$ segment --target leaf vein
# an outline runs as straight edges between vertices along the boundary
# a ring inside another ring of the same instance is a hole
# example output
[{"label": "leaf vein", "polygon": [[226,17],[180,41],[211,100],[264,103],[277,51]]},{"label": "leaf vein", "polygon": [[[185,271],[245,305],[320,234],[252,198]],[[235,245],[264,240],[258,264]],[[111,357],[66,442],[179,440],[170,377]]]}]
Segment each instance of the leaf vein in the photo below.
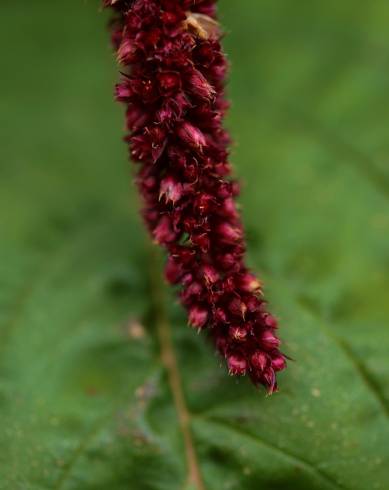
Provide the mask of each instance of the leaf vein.
[{"label": "leaf vein", "polygon": [[217,417],[211,416],[197,415],[197,417],[213,424],[219,425],[228,430],[232,431],[241,436],[250,439],[258,444],[279,455],[302,468],[307,472],[314,475],[322,481],[324,481],[334,489],[346,490],[346,488],[330,476],[312,464],[312,463],[305,459],[295,455],[255,435]]}]

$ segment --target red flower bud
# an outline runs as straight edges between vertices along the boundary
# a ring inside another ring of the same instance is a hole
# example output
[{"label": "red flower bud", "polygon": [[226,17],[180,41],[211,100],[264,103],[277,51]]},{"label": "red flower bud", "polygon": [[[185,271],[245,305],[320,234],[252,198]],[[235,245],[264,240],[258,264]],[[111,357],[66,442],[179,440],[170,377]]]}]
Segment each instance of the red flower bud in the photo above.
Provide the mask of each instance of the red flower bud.
[{"label": "red flower bud", "polygon": [[195,69],[191,69],[188,79],[189,89],[192,93],[200,98],[209,99],[215,96],[215,91],[214,89],[200,71]]},{"label": "red flower bud", "polygon": [[217,231],[222,240],[226,241],[227,242],[235,242],[241,239],[242,237],[242,232],[240,228],[232,225],[230,223],[226,222],[221,224],[217,227]]},{"label": "red flower bud", "polygon": [[170,202],[175,203],[182,198],[183,190],[183,185],[175,180],[174,178],[169,176],[165,178],[161,181],[159,198],[161,199],[163,196],[166,200],[166,202]]},{"label": "red flower bud", "polygon": [[231,269],[237,262],[236,258],[233,254],[229,253],[225,253],[227,254],[219,255],[217,257],[217,261],[222,269],[225,270]]},{"label": "red flower bud", "polygon": [[272,359],[271,365],[274,371],[279,371],[283,370],[286,366],[286,362],[285,357],[281,355],[277,355],[276,357]]},{"label": "red flower bud", "polygon": [[260,300],[255,296],[249,295],[251,296],[249,296],[245,298],[245,302],[247,307],[247,310],[251,313],[257,312],[260,310],[261,304]]},{"label": "red flower bud", "polygon": [[254,368],[260,371],[264,370],[268,363],[268,357],[264,352],[260,351],[256,351],[252,356],[251,359],[251,363]]},{"label": "red flower bud", "polygon": [[235,355],[230,355],[227,359],[228,366],[229,372],[231,375],[235,375],[240,376],[245,374],[247,369],[247,363],[246,359],[242,356],[238,354],[233,354]]},{"label": "red flower bud", "polygon": [[193,275],[191,273],[187,273],[182,277],[181,281],[183,286],[188,287],[193,281]]},{"label": "red flower bud", "polygon": [[274,334],[272,330],[266,330],[261,334],[260,339],[260,341],[262,346],[267,349],[276,349],[280,346],[280,342],[279,340]]},{"label": "red flower bud", "polygon": [[173,231],[170,219],[166,216],[163,216],[160,220],[158,224],[155,228],[153,232],[154,237],[157,243],[166,244],[174,241],[176,237],[176,233]]},{"label": "red flower bud", "polygon": [[203,269],[203,273],[205,281],[208,285],[211,285],[217,282],[220,278],[220,277],[216,269],[210,265],[206,264],[208,265],[204,265]]},{"label": "red flower bud", "polygon": [[181,86],[181,79],[179,73],[175,72],[160,72],[157,77],[161,93],[166,96],[171,95],[175,92],[179,90]]},{"label": "red flower bud", "polygon": [[202,234],[191,234],[190,238],[192,243],[196,246],[200,248],[200,249],[203,253],[207,253],[209,251],[210,245],[210,239],[208,235],[204,233]]},{"label": "red flower bud", "polygon": [[185,143],[192,147],[196,149],[202,149],[206,144],[206,140],[204,135],[198,128],[187,122],[183,122],[178,128],[177,134]]},{"label": "red flower bud", "polygon": [[244,320],[247,309],[247,308],[246,304],[242,302],[239,298],[234,298],[229,304],[229,311],[234,315],[242,317]]},{"label": "red flower bud", "polygon": [[239,342],[245,341],[248,335],[248,332],[246,328],[242,326],[231,326],[229,330],[229,334],[230,338]]},{"label": "red flower bud", "polygon": [[226,324],[228,321],[227,315],[223,309],[219,307],[220,308],[216,308],[214,315],[214,321],[217,323]]},{"label": "red flower bud", "polygon": [[269,394],[272,394],[275,390],[276,392],[276,379],[274,370],[272,368],[267,368],[264,372],[263,374],[263,378]]},{"label": "red flower bud", "polygon": [[246,273],[239,277],[238,284],[239,288],[244,292],[249,293],[260,293],[261,291],[262,284],[261,283],[253,274],[249,273]]},{"label": "red flower bud", "polygon": [[186,292],[188,296],[199,296],[201,293],[203,289],[201,285],[197,282],[193,282],[193,283],[189,285],[185,291]]},{"label": "red flower bud", "polygon": [[265,315],[265,319],[264,321],[265,325],[273,329],[276,329],[278,325],[277,319],[273,316],[269,314],[267,314]]},{"label": "red flower bud", "polygon": [[208,319],[208,311],[204,308],[198,306],[194,306],[190,309],[189,314],[189,325],[195,328],[200,329],[204,327]]},{"label": "red flower bud", "polygon": [[149,117],[149,115],[141,105],[130,104],[126,112],[126,118],[127,128],[132,131],[142,127],[146,124]]},{"label": "red flower bud", "polygon": [[215,344],[217,349],[219,353],[225,357],[227,352],[228,344],[227,340],[223,337],[220,336],[216,338]]},{"label": "red flower bud", "polygon": [[196,197],[194,201],[194,207],[198,212],[202,214],[204,213],[208,213],[214,203],[214,197],[208,194],[202,193]]},{"label": "red flower bud", "polygon": [[118,50],[117,55],[118,62],[124,64],[128,64],[135,61],[136,59],[136,46],[133,42],[133,41],[125,37],[126,38],[123,38]]},{"label": "red flower bud", "polygon": [[179,282],[182,275],[182,265],[176,261],[173,257],[169,256],[165,268],[165,276],[168,282],[175,284]]},{"label": "red flower bud", "polygon": [[121,102],[128,102],[129,100],[133,95],[133,91],[130,86],[126,83],[122,82],[124,83],[117,84],[115,88],[115,95],[117,100]]}]

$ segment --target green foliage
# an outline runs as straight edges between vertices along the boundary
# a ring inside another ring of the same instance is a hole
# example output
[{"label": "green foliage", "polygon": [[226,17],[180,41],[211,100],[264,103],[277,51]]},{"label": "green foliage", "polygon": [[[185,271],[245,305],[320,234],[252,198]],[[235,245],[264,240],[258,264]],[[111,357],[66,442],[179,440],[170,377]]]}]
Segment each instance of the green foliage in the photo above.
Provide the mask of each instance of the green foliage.
[{"label": "green foliage", "polygon": [[[221,1],[223,22],[231,33],[225,42],[233,65],[230,94],[234,102],[229,124],[238,143],[231,154],[239,176],[245,183],[242,204],[248,234],[251,266],[265,277],[268,295],[281,324],[285,351],[295,360],[280,378],[281,392],[269,398],[245,381],[229,378],[206,342],[190,330],[170,291],[165,299],[187,405],[190,412],[193,444],[207,490],[292,489],[304,490],[349,489],[389,489],[389,404],[388,323],[389,259],[388,82],[387,58],[389,6],[385,2],[252,0],[232,2]],[[110,96],[116,73],[104,27],[106,20],[93,2],[67,2],[62,11],[54,1],[2,2],[0,40],[4,50],[0,88],[1,121],[0,212],[1,232],[0,259],[0,488],[6,490],[176,490],[184,488],[187,475],[184,445],[168,380],[160,359],[161,347],[155,330],[161,321],[161,305],[154,301],[161,275],[160,267],[151,263],[148,242],[137,213],[138,205],[120,138],[123,115]]]}]

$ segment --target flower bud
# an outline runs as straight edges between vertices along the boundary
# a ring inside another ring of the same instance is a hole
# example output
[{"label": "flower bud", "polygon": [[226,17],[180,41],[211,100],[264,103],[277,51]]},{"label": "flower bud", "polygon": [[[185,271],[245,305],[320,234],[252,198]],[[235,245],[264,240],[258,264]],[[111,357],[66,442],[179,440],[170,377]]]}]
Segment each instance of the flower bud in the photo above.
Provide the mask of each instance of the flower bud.
[{"label": "flower bud", "polygon": [[229,304],[229,311],[233,314],[242,317],[244,320],[247,309],[247,306],[238,298],[234,298]]},{"label": "flower bud", "polygon": [[187,273],[182,277],[181,282],[184,287],[188,287],[193,281],[193,275],[191,273]]},{"label": "flower bud", "polygon": [[269,314],[266,314],[265,317],[264,321],[265,325],[273,329],[276,329],[278,325],[277,319],[273,316]]},{"label": "flower bud", "polygon": [[244,292],[249,293],[257,293],[261,292],[262,283],[252,274],[250,273],[245,273],[239,277],[238,283],[238,287]]},{"label": "flower bud", "polygon": [[170,11],[166,10],[161,13],[161,20],[163,25],[166,26],[174,26],[178,23],[182,21],[186,18],[186,16],[184,12],[179,10],[175,11]]},{"label": "flower bud", "polygon": [[241,229],[235,226],[233,226],[227,222],[220,224],[217,228],[217,233],[219,234],[220,238],[227,242],[235,242],[241,239],[242,237],[242,233]]},{"label": "flower bud", "polygon": [[139,106],[140,105],[130,104],[126,112],[126,125],[129,130],[133,131],[142,127],[147,123],[149,115],[148,114],[143,107]]},{"label": "flower bud", "polygon": [[274,370],[272,368],[268,368],[264,371],[263,376],[263,378],[267,387],[268,394],[272,394],[275,390],[276,392],[276,379]]},{"label": "flower bud", "polygon": [[215,96],[215,91],[214,89],[200,71],[195,69],[192,69],[188,78],[188,82],[189,88],[194,95],[204,99],[209,99]]},{"label": "flower bud", "polygon": [[235,256],[231,253],[225,253],[227,254],[217,256],[217,260],[221,267],[225,270],[231,269],[237,262],[237,260]]},{"label": "flower bud", "polygon": [[281,355],[278,355],[272,359],[271,365],[274,371],[279,371],[283,370],[286,366],[286,362],[285,357]]},{"label": "flower bud", "polygon": [[177,245],[172,247],[171,252],[172,256],[178,261],[182,263],[184,265],[188,267],[191,266],[192,261],[193,261],[196,254],[196,251],[189,247]]},{"label": "flower bud", "polygon": [[263,352],[258,350],[252,355],[251,359],[251,363],[254,368],[260,371],[263,371],[267,365],[268,361],[268,356]]},{"label": "flower bud", "polygon": [[174,72],[172,71],[168,72],[160,72],[157,76],[160,92],[162,95],[169,96],[180,89],[181,85],[181,80],[180,76],[178,72]]},{"label": "flower bud", "polygon": [[201,293],[203,289],[201,286],[201,284],[197,282],[191,282],[193,283],[189,286],[188,287],[185,292],[189,295],[187,296],[199,296]]},{"label": "flower bud", "polygon": [[209,251],[210,245],[210,239],[208,235],[204,233],[205,234],[197,234],[193,233],[190,237],[192,243],[200,248],[203,253],[207,253]]},{"label": "flower bud", "polygon": [[225,312],[222,308],[219,307],[215,309],[214,316],[214,321],[217,323],[226,324],[227,322],[227,316]]},{"label": "flower bud", "polygon": [[227,293],[234,293],[235,291],[236,286],[235,285],[234,277],[230,275],[226,275],[223,281],[223,290]]},{"label": "flower bud", "polygon": [[247,307],[247,310],[251,313],[253,313],[259,311],[261,304],[261,303],[256,296],[250,296],[244,299]]},{"label": "flower bud", "polygon": [[222,336],[218,336],[215,343],[216,345],[216,347],[220,354],[225,357],[227,352],[228,344],[227,340],[223,337]]},{"label": "flower bud", "polygon": [[183,185],[175,180],[172,176],[168,176],[161,181],[159,199],[163,198],[164,196],[167,203],[171,202],[174,204],[181,199],[183,192]]},{"label": "flower bud", "polygon": [[262,346],[266,349],[277,349],[280,345],[280,340],[274,335],[272,330],[266,330],[264,331],[263,331],[260,337],[260,341]]},{"label": "flower bud", "polygon": [[180,264],[170,256],[167,261],[165,268],[165,276],[168,282],[172,284],[176,284],[179,282],[182,275],[182,268],[181,264]]},{"label": "flower bud", "polygon": [[139,183],[145,191],[153,191],[157,186],[157,179],[152,175],[148,176],[143,178],[145,179],[139,181]]},{"label": "flower bud", "polygon": [[194,203],[194,209],[199,212],[199,213],[204,214],[209,212],[214,202],[214,197],[210,195],[205,193],[201,193],[195,198]]},{"label": "flower bud", "polygon": [[215,268],[207,264],[203,268],[203,273],[206,284],[211,285],[217,282],[220,278],[219,274],[218,273]]},{"label": "flower bud", "polygon": [[133,96],[133,92],[131,88],[127,83],[123,82],[121,83],[116,85],[115,88],[115,95],[116,99],[120,102],[128,102],[129,98]]},{"label": "flower bud", "polygon": [[125,37],[122,41],[119,47],[117,54],[117,58],[119,63],[123,64],[127,64],[131,63],[136,60],[136,46],[132,41]]},{"label": "flower bud", "polygon": [[153,232],[154,237],[157,243],[164,244],[174,241],[176,237],[176,233],[173,231],[170,220],[167,216],[163,216],[160,220],[158,224],[155,228]]},{"label": "flower bud", "polygon": [[160,28],[156,27],[149,30],[141,32],[137,39],[138,43],[144,48],[149,48],[156,47],[161,37],[162,32]]},{"label": "flower bud", "polygon": [[220,182],[218,187],[216,190],[217,197],[224,200],[231,197],[232,195],[232,186],[230,182],[222,182],[224,181]]},{"label": "flower bud", "polygon": [[202,329],[205,325],[208,319],[208,311],[204,308],[198,306],[194,306],[190,309],[189,314],[189,325],[193,327],[198,329]]},{"label": "flower bud", "polygon": [[247,362],[245,358],[241,355],[239,354],[234,354],[229,356],[228,355],[227,361],[229,372],[231,375],[235,375],[240,376],[245,374],[247,369]]},{"label": "flower bud", "polygon": [[232,198],[228,198],[223,201],[222,208],[223,214],[227,217],[231,219],[236,219],[240,216],[237,210],[236,205],[233,199]]},{"label": "flower bud", "polygon": [[178,128],[177,134],[185,143],[192,147],[196,149],[202,149],[206,144],[206,140],[204,134],[197,128],[188,122],[183,122]]},{"label": "flower bud", "polygon": [[241,342],[245,341],[248,335],[247,329],[241,326],[231,326],[229,330],[229,334],[230,338],[239,342]]}]

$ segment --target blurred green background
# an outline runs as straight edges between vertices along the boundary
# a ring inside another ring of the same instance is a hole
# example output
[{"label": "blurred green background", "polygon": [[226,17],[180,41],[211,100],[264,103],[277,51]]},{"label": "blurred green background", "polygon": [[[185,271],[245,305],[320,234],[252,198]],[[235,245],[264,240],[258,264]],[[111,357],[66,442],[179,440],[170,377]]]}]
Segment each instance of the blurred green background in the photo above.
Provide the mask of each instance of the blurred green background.
[{"label": "blurred green background", "polygon": [[[389,166],[389,3],[383,1],[322,0],[221,0],[220,14],[228,35],[224,42],[232,63],[229,93],[233,103],[228,125],[236,142],[231,157],[244,187],[241,200],[248,237],[250,265],[264,277],[272,307],[280,319],[284,350],[295,360],[280,378],[281,392],[268,399],[245,380],[230,379],[207,343],[187,328],[185,317],[169,291],[165,299],[191,422],[193,441],[206,490],[334,490],[389,489],[389,329]],[[98,1],[1,0],[0,8],[1,77],[0,93],[0,488],[6,490],[183,490],[189,490],[182,437],[166,375],[162,367],[155,327],[160,321],[161,309],[152,299],[163,286],[160,268],[152,265],[153,282],[149,278],[151,248],[138,215],[138,203],[123,142],[123,111],[111,97],[117,73],[106,30],[107,16],[99,10]]]}]

